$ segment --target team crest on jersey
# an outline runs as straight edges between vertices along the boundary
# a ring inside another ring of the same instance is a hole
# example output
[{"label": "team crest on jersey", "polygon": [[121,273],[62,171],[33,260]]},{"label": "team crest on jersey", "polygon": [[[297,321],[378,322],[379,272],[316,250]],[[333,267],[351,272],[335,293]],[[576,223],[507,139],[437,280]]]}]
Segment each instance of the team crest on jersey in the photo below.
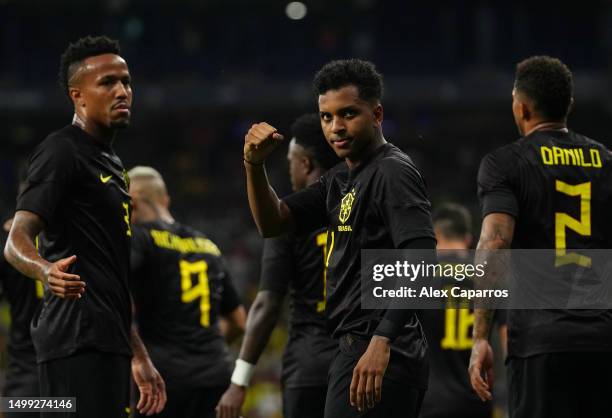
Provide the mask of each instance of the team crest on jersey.
[{"label": "team crest on jersey", "polygon": [[348,219],[350,215],[351,211],[355,198],[355,190],[354,188],[342,198],[341,202],[341,206],[339,214],[339,218],[340,222],[344,224]]}]

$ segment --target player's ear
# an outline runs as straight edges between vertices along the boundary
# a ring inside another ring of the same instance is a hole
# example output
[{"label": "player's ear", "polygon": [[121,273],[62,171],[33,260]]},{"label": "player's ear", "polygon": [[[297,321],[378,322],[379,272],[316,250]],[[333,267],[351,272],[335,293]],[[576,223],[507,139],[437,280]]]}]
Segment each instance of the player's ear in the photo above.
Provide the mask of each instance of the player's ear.
[{"label": "player's ear", "polygon": [[301,159],[303,169],[305,173],[305,174],[309,174],[314,168],[314,164],[312,160],[306,156],[303,156]]},{"label": "player's ear", "polygon": [[83,102],[82,97],[82,93],[80,89],[76,87],[69,87],[68,93],[75,107],[80,106],[84,107],[85,105]]},{"label": "player's ear", "polygon": [[533,110],[529,103],[525,102],[520,102],[520,115],[522,120],[528,121],[533,118]]},{"label": "player's ear", "polygon": [[378,103],[374,106],[373,110],[374,118],[376,122],[376,126],[379,127],[382,125],[383,119],[383,108],[382,104]]}]

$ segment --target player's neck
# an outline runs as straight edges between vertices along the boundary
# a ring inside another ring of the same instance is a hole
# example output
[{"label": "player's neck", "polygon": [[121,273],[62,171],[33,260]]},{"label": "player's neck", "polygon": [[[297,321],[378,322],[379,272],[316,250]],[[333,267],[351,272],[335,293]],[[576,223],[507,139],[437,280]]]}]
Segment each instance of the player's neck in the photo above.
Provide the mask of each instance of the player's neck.
[{"label": "player's neck", "polygon": [[99,125],[90,120],[79,115],[76,112],[73,117],[72,124],[78,127],[85,132],[98,141],[108,146],[111,146],[115,138],[116,132],[114,129],[107,128],[103,128]]},{"label": "player's neck", "polygon": [[137,216],[134,216],[135,222],[140,223],[144,223],[160,221],[165,222],[171,224],[176,222],[169,211],[169,209],[159,204],[151,203],[152,204],[140,206],[137,212]]},{"label": "player's neck", "polygon": [[387,143],[387,142],[380,131],[378,131],[374,139],[360,151],[358,155],[347,157],[345,160],[349,169],[351,170],[359,166],[360,164],[369,159],[372,154],[381,146]]},{"label": "player's neck", "polygon": [[525,136],[527,136],[534,132],[539,131],[555,131],[568,132],[567,126],[565,121],[559,122],[543,121],[539,121],[528,127],[525,130]]},{"label": "player's neck", "polygon": [[159,218],[164,222],[171,224],[175,222],[175,220],[170,213],[168,209],[164,208],[161,208],[159,212]]}]

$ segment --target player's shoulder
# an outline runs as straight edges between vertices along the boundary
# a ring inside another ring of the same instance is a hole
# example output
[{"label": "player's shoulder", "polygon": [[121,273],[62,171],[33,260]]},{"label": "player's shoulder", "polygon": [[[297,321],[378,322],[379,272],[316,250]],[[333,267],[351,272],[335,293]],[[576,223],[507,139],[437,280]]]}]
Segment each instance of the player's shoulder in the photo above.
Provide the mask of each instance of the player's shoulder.
[{"label": "player's shoulder", "polygon": [[519,139],[499,147],[485,154],[481,161],[479,172],[504,171],[509,171],[518,166],[525,155],[524,147],[530,146],[525,137]]},{"label": "player's shoulder", "polygon": [[35,147],[34,151],[30,157],[30,162],[39,161],[39,164],[43,164],[46,162],[50,162],[61,167],[66,168],[72,167],[77,155],[77,142],[69,126],[51,133]]},{"label": "player's shoulder", "polygon": [[193,240],[195,245],[196,251],[216,257],[220,257],[222,254],[216,243],[206,234],[200,230],[187,225],[176,222],[172,224],[172,225],[175,232],[184,239]]},{"label": "player's shoulder", "polygon": [[377,170],[383,177],[393,179],[399,176],[410,175],[408,176],[421,178],[421,174],[413,161],[409,155],[394,145],[387,142],[383,147],[380,157],[377,162]]},{"label": "player's shoulder", "polygon": [[491,159],[500,162],[508,161],[521,155],[523,148],[530,145],[526,137],[522,137],[514,141],[501,146],[491,151],[484,156],[483,160],[487,159]]},{"label": "player's shoulder", "polygon": [[203,254],[215,257],[221,257],[221,252],[219,248],[207,235],[196,229],[178,222],[169,222],[160,219],[147,222],[137,223],[137,227],[147,235],[152,241],[155,246],[166,250],[177,251],[181,253],[194,253]]},{"label": "player's shoulder", "polygon": [[77,148],[76,138],[77,140],[76,128],[71,125],[68,125],[60,129],[52,132],[38,145],[38,149],[65,151],[73,151]]},{"label": "player's shoulder", "polygon": [[574,131],[570,131],[570,133],[574,138],[585,143],[590,147],[599,149],[602,154],[606,155],[607,159],[612,158],[612,151],[605,145],[601,142],[592,138],[588,137],[585,135],[578,133]]}]

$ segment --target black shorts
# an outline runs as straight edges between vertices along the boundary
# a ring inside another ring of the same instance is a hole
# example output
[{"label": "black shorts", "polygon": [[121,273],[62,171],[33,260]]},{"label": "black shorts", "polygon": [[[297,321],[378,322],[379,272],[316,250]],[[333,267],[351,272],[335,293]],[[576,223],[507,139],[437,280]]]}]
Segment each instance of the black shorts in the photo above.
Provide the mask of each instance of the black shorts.
[{"label": "black shorts", "polygon": [[284,418],[324,418],[324,412],[327,389],[327,386],[320,386],[316,387],[283,388],[283,414]]},{"label": "black shorts", "polygon": [[47,361],[39,364],[40,396],[47,397],[76,397],[76,413],[49,412],[40,414],[42,418],[128,418],[129,414],[130,370],[131,359],[126,356],[94,351],[83,351],[68,357]]},{"label": "black shorts", "polygon": [[[227,386],[221,386],[219,387],[185,388],[186,389],[172,388],[167,388],[167,402],[165,408],[160,414],[153,415],[152,417],[159,418],[215,418],[216,414],[215,409]],[[136,411],[135,417],[140,418],[144,418],[145,416]],[[136,389],[136,399],[139,395]]]},{"label": "black shorts", "polygon": [[508,360],[508,374],[509,418],[573,418],[610,417],[610,399],[612,392],[612,368],[611,353],[600,352],[582,352],[580,353],[548,353],[525,358],[512,358]]},{"label": "black shorts", "polygon": [[383,379],[382,394],[382,400],[372,409],[362,413],[358,411],[356,407],[351,406],[349,390],[352,379],[353,369],[367,348],[368,341],[341,338],[337,353],[329,369],[328,391],[326,396],[325,413],[325,418],[355,418],[359,417],[376,418],[417,418],[425,393],[423,389],[411,386],[405,383],[387,378],[387,374],[403,374],[390,369],[401,366],[390,362]]}]

